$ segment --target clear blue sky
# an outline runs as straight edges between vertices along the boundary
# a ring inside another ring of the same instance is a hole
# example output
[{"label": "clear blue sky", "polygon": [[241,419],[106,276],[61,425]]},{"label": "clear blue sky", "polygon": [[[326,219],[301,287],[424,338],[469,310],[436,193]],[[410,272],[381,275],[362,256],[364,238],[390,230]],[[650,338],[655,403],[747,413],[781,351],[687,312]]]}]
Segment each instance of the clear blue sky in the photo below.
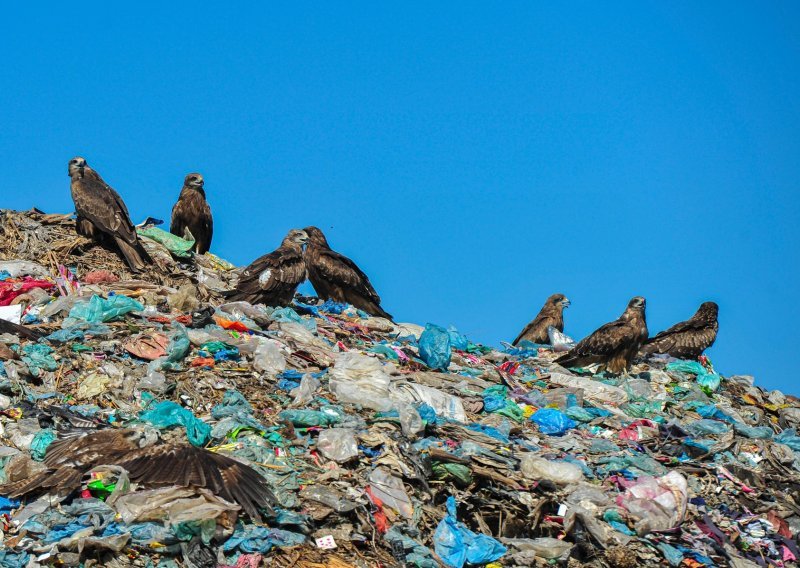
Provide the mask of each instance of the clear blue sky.
[{"label": "clear blue sky", "polygon": [[566,332],[578,338],[619,315],[632,295],[645,295],[651,333],[690,316],[704,299],[720,303],[720,334],[710,356],[723,374],[754,374],[761,385],[800,394],[797,381],[800,140],[800,4],[795,2],[571,3],[568,9],[550,3],[512,2],[501,7],[464,2],[432,6],[318,3],[298,9],[258,6],[230,8],[201,2],[162,4],[18,6],[0,22],[3,52],[0,144],[4,165],[0,207],[70,211],[67,159],[81,154],[123,195],[136,222],[150,215],[167,219],[186,172],[202,172],[215,217],[214,251],[241,265],[276,247],[288,228],[317,224],[327,233],[333,246],[361,264],[398,320],[453,324],[474,339],[493,344],[512,339],[552,292],[563,292],[574,301],[566,316]]}]

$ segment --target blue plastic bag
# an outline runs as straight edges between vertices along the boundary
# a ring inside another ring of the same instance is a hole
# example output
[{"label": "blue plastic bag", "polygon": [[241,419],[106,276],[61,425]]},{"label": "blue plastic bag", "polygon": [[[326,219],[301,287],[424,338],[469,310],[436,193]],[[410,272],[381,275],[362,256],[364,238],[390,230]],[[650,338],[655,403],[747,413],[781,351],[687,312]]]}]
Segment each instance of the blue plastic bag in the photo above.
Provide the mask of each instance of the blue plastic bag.
[{"label": "blue plastic bag", "polygon": [[94,323],[103,323],[112,321],[130,312],[144,310],[144,306],[140,303],[126,296],[117,294],[106,299],[94,294],[88,302],[79,302],[70,310],[69,317]]},{"label": "blue plastic bag", "polygon": [[467,338],[459,332],[454,326],[450,326],[447,331],[449,335],[451,347],[458,350],[464,351],[469,347],[469,342]]},{"label": "blue plastic bag", "polygon": [[245,553],[267,553],[274,547],[295,546],[303,544],[306,539],[304,535],[281,529],[250,525],[239,524],[231,537],[222,546],[223,550],[227,552],[238,550]]},{"label": "blue plastic bag", "polygon": [[419,340],[419,351],[421,359],[432,369],[445,371],[449,367],[451,356],[451,340],[448,331],[441,327],[433,324],[428,323]]},{"label": "blue plastic bag", "polygon": [[160,429],[164,429],[179,425],[185,427],[188,439],[193,445],[201,447],[207,443],[210,439],[211,427],[207,424],[195,417],[192,412],[171,401],[164,401],[157,404],[151,409],[140,414],[141,419],[150,423]]},{"label": "blue plastic bag", "polygon": [[558,409],[550,408],[544,408],[539,410],[531,416],[530,420],[536,423],[539,427],[539,431],[544,434],[549,435],[562,436],[567,430],[577,427],[576,422]]},{"label": "blue plastic bag", "polygon": [[472,532],[464,524],[457,521],[455,500],[451,495],[446,502],[448,514],[438,525],[434,535],[435,552],[447,565],[453,568],[462,568],[465,563],[474,564],[484,564],[498,559],[504,555],[507,550],[500,542],[489,536]]}]

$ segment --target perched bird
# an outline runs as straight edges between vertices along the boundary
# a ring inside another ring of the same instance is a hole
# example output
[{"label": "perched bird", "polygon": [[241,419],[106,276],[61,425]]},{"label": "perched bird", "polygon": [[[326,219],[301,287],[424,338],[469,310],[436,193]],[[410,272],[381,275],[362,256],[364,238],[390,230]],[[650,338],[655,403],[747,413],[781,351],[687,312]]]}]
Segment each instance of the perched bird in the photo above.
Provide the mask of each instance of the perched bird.
[{"label": "perched bird", "polygon": [[235,289],[224,295],[232,301],[244,301],[254,304],[264,304],[268,306],[289,306],[297,288],[306,278],[306,269],[303,257],[303,245],[309,239],[305,230],[293,229],[287,235],[276,250],[253,261],[242,273]]},{"label": "perched bird", "polygon": [[190,173],[185,177],[184,184],[177,201],[172,210],[170,232],[180,237],[184,237],[187,228],[195,241],[195,253],[204,254],[210,250],[213,231],[213,221],[210,207],[206,199],[203,176],[198,173]]},{"label": "perched bird", "polygon": [[260,519],[259,507],[271,512],[271,503],[277,502],[264,478],[251,467],[230,457],[186,444],[165,444],[140,447],[143,432],[132,429],[103,429],[80,435],[56,440],[48,448],[43,462],[46,469],[28,478],[0,486],[0,494],[15,498],[35,493],[50,493],[65,496],[79,488],[84,475],[95,467],[102,465],[115,465],[127,470],[131,480],[148,487],[175,486],[206,489],[228,501],[238,503],[251,518]]},{"label": "perched bird", "polygon": [[645,307],[646,303],[644,297],[635,297],[630,300],[624,313],[616,320],[604,325],[582,340],[571,350],[555,360],[564,367],[581,367],[596,363],[601,364],[604,369],[612,373],[617,374],[627,371],[642,345],[648,337],[645,315]]},{"label": "perched bird", "polygon": [[647,341],[640,351],[640,355],[663,354],[668,354],[674,357],[684,359],[698,359],[704,350],[712,346],[715,341],[718,329],[718,305],[714,302],[704,302],[690,319],[676,324]]},{"label": "perched bird", "polygon": [[81,157],[76,157],[69,161],[68,171],[71,181],[71,192],[77,215],[77,233],[102,243],[106,236],[111,238],[121,252],[132,271],[138,272],[153,262],[139,240],[126,206],[117,192],[105,183],[98,173],[88,166],[85,159]]},{"label": "perched bird", "polygon": [[392,320],[392,316],[380,307],[381,300],[364,272],[349,258],[331,249],[322,231],[316,227],[305,227],[305,231],[309,238],[304,256],[308,277],[320,299],[348,303],[372,315]]},{"label": "perched bird", "polygon": [[538,314],[522,331],[512,343],[512,345],[517,345],[520,341],[525,340],[535,343],[542,344],[549,343],[548,328],[552,326],[562,333],[564,328],[563,314],[563,310],[570,305],[570,301],[562,294],[553,294],[548,298]]}]

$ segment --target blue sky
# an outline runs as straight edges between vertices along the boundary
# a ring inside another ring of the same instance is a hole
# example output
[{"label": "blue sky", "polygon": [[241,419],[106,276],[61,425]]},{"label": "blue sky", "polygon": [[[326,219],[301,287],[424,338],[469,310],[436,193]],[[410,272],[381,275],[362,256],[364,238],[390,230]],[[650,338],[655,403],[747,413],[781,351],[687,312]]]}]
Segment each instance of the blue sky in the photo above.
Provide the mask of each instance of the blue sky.
[{"label": "blue sky", "polygon": [[467,2],[388,7],[365,3],[294,8],[254,6],[223,9],[208,2],[118,6],[106,3],[28,8],[0,22],[4,75],[0,98],[0,149],[5,161],[0,207],[71,212],[67,173],[68,158],[81,154],[123,195],[136,222],[149,215],[167,219],[186,172],[202,172],[215,217],[214,251],[241,265],[276,247],[288,228],[318,224],[335,248],[355,259],[371,277],[387,308],[400,320],[454,324],[473,339],[493,344],[512,339],[552,292],[563,292],[574,301],[566,316],[566,332],[578,338],[619,315],[632,295],[646,296],[651,333],[690,316],[704,299],[720,303],[720,335],[709,355],[724,374],[755,374],[760,385],[799,393],[794,372],[798,329],[800,130],[800,6],[796,3],[570,3],[508,3],[501,8]]}]

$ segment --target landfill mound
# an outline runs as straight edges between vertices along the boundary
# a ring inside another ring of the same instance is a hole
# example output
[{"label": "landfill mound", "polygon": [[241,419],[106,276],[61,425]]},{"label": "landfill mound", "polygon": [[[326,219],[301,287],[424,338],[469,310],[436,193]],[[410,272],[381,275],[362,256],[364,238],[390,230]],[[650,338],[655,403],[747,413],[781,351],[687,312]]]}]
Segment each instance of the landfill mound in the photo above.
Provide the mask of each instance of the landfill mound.
[{"label": "landfill mound", "polygon": [[113,463],[94,468],[63,492],[0,500],[3,518],[0,566],[320,567],[415,566],[736,566],[791,565],[798,555],[800,442],[798,399],[754,386],[752,376],[719,376],[710,363],[659,358],[639,363],[621,378],[559,367],[552,346],[526,344],[496,348],[475,344],[454,329],[388,322],[335,303],[297,296],[292,306],[278,309],[224,301],[220,293],[235,284],[237,270],[214,255],[191,256],[191,244],[148,225],[139,232],[156,265],[145,274],[132,275],[117,253],[76,235],[72,216],[33,212],[0,211],[0,318],[23,324],[42,338],[0,333],[0,484],[14,483],[39,473],[53,441],[104,429],[138,428],[147,444],[185,443],[229,456],[255,469],[275,495],[275,509],[254,520],[236,504],[190,484],[146,489]]}]

